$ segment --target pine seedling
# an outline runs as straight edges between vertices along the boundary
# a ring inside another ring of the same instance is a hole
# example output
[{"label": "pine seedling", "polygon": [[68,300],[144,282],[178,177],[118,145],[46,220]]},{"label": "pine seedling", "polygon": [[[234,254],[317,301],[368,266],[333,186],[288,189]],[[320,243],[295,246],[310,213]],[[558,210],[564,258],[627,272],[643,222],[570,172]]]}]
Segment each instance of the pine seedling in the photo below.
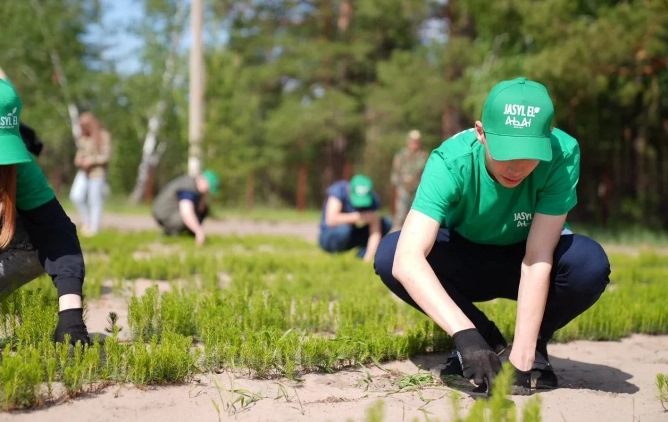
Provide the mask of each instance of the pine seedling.
[{"label": "pine seedling", "polygon": [[[247,410],[264,397],[260,394],[243,389],[235,388],[234,376],[230,376],[230,388],[221,387],[217,380],[214,378],[214,384],[219,395],[220,401],[222,406],[219,406],[215,401],[211,400],[218,411],[221,407],[230,416],[242,411]],[[229,401],[224,397],[223,392],[226,392],[230,394]]]},{"label": "pine seedling", "polygon": [[383,422],[385,416],[385,412],[384,403],[382,400],[378,400],[371,406],[367,409],[366,413],[365,422]]},{"label": "pine seedling", "polygon": [[45,379],[47,386],[48,398],[51,399],[53,398],[53,384],[55,380],[57,367],[58,367],[58,362],[56,358],[53,354],[49,354],[46,358],[44,365]]},{"label": "pine seedling", "polygon": [[63,342],[57,343],[55,345],[55,351],[57,362],[58,377],[61,381],[65,376],[65,369],[68,365],[69,358],[70,352],[70,335],[66,334]]},{"label": "pine seedling", "polygon": [[104,343],[104,350],[106,359],[103,372],[103,377],[110,380],[120,382],[125,381],[127,377],[128,359],[128,347],[124,346],[120,344],[117,336],[113,336],[106,339]]},{"label": "pine seedling", "polygon": [[4,404],[5,410],[10,410],[18,408],[29,408],[37,405],[40,401],[38,388],[42,380],[42,369],[40,355],[36,349],[30,348],[19,353],[13,354],[9,345],[4,348],[2,355],[2,360],[0,366],[0,382],[3,388],[0,391],[0,398]]},{"label": "pine seedling", "polygon": [[85,348],[81,363],[81,367],[83,375],[84,384],[92,384],[100,378],[101,372],[101,346],[99,341],[95,341],[92,346]]},{"label": "pine seedling", "polygon": [[[72,358],[65,367],[63,373],[64,375],[62,380],[67,392],[71,397],[81,391],[84,383],[85,367],[82,361],[83,353],[83,345],[78,341],[75,346],[70,346],[73,347],[73,356]],[[69,341],[65,344],[69,345]]]},{"label": "pine seedling", "polygon": [[[140,340],[135,340],[127,351],[128,355],[128,361],[127,380],[135,384],[143,385],[147,385],[152,378],[151,369],[152,364],[150,354],[145,343]],[[156,345],[157,347],[157,340],[155,343],[151,342],[151,346]]]},{"label": "pine seedling", "polygon": [[146,290],[145,294],[142,298],[132,297],[128,306],[128,322],[130,329],[133,338],[145,342],[149,342],[153,336],[161,334],[161,327],[159,315],[159,304],[158,287],[155,285]]},{"label": "pine seedling", "polygon": [[117,338],[119,333],[122,329],[123,328],[118,325],[118,317],[117,313],[113,312],[110,312],[107,318],[107,321],[109,325],[104,330],[112,335],[112,337]]},{"label": "pine seedling", "polygon": [[668,375],[660,373],[656,377],[656,383],[658,391],[658,396],[660,403],[664,410],[664,412],[668,412]]}]

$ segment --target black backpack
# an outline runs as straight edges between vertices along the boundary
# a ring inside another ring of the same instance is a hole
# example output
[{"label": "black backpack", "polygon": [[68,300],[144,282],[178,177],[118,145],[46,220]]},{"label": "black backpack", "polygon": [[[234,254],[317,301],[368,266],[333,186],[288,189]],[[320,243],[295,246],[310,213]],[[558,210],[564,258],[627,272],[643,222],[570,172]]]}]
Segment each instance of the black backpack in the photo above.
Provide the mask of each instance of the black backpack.
[{"label": "black backpack", "polygon": [[43,143],[37,135],[34,129],[26,125],[22,122],[20,122],[20,126],[19,128],[20,134],[29,152],[30,152],[36,156],[39,156],[42,151],[43,147]]}]

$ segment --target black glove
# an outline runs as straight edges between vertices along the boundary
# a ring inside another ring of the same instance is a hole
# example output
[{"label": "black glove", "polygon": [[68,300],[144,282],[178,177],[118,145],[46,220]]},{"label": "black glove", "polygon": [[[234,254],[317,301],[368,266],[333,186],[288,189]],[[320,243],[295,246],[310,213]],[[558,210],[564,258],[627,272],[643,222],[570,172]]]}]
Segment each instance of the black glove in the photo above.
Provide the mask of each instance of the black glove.
[{"label": "black glove", "polygon": [[70,335],[70,344],[74,345],[78,342],[81,342],[85,346],[90,345],[90,341],[86,325],[83,320],[83,308],[75,308],[73,309],[64,310],[59,312],[59,318],[55,333],[55,342],[64,342],[66,333]]},{"label": "black glove", "polygon": [[455,333],[453,337],[462,368],[464,378],[473,380],[476,385],[481,386],[485,380],[490,387],[494,376],[501,370],[501,363],[498,356],[480,334],[477,329],[473,328],[460,331]]},{"label": "black glove", "polygon": [[511,363],[515,372],[513,382],[511,386],[511,394],[516,395],[531,395],[531,377],[532,371],[522,371],[518,369]]}]

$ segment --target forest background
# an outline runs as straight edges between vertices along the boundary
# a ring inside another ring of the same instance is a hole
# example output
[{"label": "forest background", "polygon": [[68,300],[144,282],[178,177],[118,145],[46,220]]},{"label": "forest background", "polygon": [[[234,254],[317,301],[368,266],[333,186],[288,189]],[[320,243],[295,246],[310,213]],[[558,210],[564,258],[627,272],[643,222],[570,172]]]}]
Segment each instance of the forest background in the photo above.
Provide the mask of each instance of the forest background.
[{"label": "forest background", "polygon": [[[389,172],[392,155],[403,146],[408,130],[421,129],[426,148],[433,149],[446,138],[469,127],[479,118],[486,94],[497,81],[523,75],[546,84],[556,106],[555,124],[579,139],[582,154],[579,205],[570,216],[577,221],[668,228],[668,0],[605,1],[589,0],[236,0],[206,0],[204,9],[205,101],[202,164],[222,175],[220,206],[248,208],[256,206],[319,208],[328,184],[362,171],[372,177],[386,205],[391,199]],[[127,19],[110,28],[101,24],[108,2],[100,0],[30,0],[0,2],[0,63],[25,102],[21,120],[36,129],[46,146],[39,160],[54,188],[65,195],[74,176],[73,156],[75,151],[68,105],[96,113],[113,135],[113,156],[108,175],[113,193],[149,202],[156,190],[171,178],[188,170],[188,0],[136,0],[142,19]],[[130,34],[141,40],[137,69],[129,72],[104,55],[114,41],[103,36],[90,37],[91,29]],[[151,117],[160,116],[149,178],[138,187],[138,171]]]}]

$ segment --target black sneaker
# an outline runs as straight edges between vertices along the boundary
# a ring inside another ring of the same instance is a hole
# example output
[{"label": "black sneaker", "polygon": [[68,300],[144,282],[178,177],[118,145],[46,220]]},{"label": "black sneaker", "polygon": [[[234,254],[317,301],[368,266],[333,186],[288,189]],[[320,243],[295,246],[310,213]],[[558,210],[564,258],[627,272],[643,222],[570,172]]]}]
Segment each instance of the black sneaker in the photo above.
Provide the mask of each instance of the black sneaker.
[{"label": "black sneaker", "polygon": [[446,360],[445,367],[441,371],[441,376],[448,376],[452,375],[463,376],[463,371],[461,363],[458,355],[456,351],[453,351],[450,356]]},{"label": "black sneaker", "polygon": [[[553,389],[558,387],[558,380],[553,368],[549,361],[547,355],[536,349],[534,364],[532,366],[532,374],[531,387],[537,389]],[[506,362],[509,358],[511,349],[509,348],[500,352],[499,355],[501,362]]]},{"label": "black sneaker", "polygon": [[553,368],[549,361],[547,356],[538,351],[536,351],[535,359],[532,368],[532,373],[537,377],[532,376],[532,385],[535,381],[535,389],[553,389],[558,387],[558,380]]}]

